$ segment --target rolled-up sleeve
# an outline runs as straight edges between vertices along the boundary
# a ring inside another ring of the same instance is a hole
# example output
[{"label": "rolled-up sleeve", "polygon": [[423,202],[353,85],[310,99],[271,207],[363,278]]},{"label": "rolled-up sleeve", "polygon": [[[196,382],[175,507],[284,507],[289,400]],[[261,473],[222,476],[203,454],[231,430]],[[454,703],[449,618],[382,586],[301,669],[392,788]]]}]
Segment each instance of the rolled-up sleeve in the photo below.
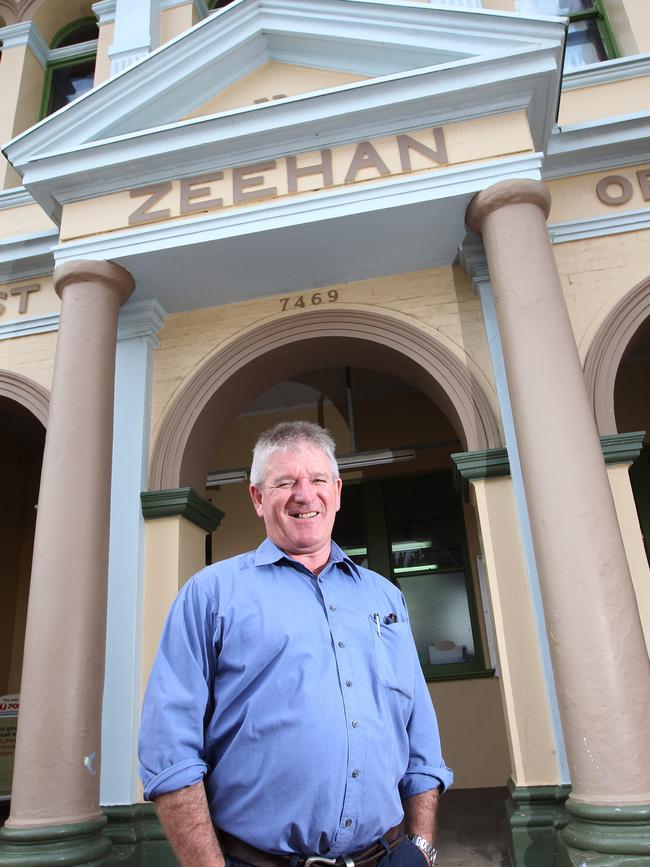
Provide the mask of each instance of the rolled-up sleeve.
[{"label": "rolled-up sleeve", "polygon": [[202,779],[207,770],[204,749],[204,725],[211,708],[213,683],[218,639],[217,628],[218,620],[214,603],[193,578],[181,590],[168,615],[144,697],[139,740],[140,773],[146,799],[153,799],[162,794],[192,785]]},{"label": "rolled-up sleeve", "polygon": [[437,787],[442,792],[453,784],[453,772],[446,765],[442,757],[438,723],[426,682],[421,669],[414,641],[413,652],[415,656],[414,674],[414,699],[412,711],[407,726],[407,731],[409,742],[409,763],[406,771],[399,784],[400,796],[402,800]]}]

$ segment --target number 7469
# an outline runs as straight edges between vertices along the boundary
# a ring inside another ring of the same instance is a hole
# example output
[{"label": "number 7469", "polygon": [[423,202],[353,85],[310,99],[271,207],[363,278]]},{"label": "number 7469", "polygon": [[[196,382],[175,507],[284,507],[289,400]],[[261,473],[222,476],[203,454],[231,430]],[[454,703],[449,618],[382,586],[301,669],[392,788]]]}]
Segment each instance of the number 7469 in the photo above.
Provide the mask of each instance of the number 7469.
[{"label": "number 7469", "polygon": [[326,292],[327,293],[315,292],[309,296],[301,295],[294,298],[287,297],[280,299],[281,310],[285,311],[290,308],[304,308],[308,306],[316,306],[322,303],[332,303],[338,300],[338,291],[333,289]]}]

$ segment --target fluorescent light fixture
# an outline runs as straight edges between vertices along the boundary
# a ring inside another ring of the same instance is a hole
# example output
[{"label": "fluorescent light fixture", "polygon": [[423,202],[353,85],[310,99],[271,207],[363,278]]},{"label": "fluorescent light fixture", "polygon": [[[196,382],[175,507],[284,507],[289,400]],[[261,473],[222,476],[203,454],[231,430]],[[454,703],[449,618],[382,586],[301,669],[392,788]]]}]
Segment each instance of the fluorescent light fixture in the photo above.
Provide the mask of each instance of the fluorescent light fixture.
[{"label": "fluorescent light fixture", "polygon": [[421,572],[434,570],[438,569],[438,564],[432,564],[430,565],[420,565],[408,567],[397,567],[393,570],[395,574],[399,574],[411,572]]},{"label": "fluorescent light fixture", "polygon": [[248,470],[243,469],[233,469],[222,471],[212,471],[208,473],[206,481],[206,488],[209,488],[244,482],[248,481]]},{"label": "fluorescent light fixture", "polygon": [[356,452],[345,455],[337,456],[337,462],[339,469],[344,471],[358,469],[371,466],[390,464],[415,460],[415,450],[411,449],[379,449],[374,451]]},{"label": "fluorescent light fixture", "polygon": [[433,544],[429,539],[424,541],[408,541],[392,543],[391,547],[393,552],[401,551],[420,550],[431,548]]}]

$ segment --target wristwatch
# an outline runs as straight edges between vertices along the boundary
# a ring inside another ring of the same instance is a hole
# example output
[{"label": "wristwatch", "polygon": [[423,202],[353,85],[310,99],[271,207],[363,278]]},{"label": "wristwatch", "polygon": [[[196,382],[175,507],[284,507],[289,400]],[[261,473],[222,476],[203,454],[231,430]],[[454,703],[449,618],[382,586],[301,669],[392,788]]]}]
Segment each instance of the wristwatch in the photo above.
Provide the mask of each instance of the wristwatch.
[{"label": "wristwatch", "polygon": [[437,850],[423,837],[419,835],[407,835],[407,838],[424,853],[427,858],[431,867],[435,866],[437,855]]}]

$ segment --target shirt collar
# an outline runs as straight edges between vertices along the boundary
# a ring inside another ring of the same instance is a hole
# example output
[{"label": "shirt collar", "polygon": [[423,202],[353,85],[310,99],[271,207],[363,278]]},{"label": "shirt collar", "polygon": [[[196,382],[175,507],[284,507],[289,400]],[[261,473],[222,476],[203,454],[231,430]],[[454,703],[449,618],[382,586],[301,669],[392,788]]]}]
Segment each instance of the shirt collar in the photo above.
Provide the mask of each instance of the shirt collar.
[{"label": "shirt collar", "polygon": [[[256,566],[268,565],[276,563],[283,559],[291,561],[291,557],[267,537],[259,546],[255,551],[254,562]],[[332,539],[331,546],[331,550],[328,564],[339,564],[347,569],[347,571],[355,577],[359,578],[360,574],[357,566],[342,550]]]}]

